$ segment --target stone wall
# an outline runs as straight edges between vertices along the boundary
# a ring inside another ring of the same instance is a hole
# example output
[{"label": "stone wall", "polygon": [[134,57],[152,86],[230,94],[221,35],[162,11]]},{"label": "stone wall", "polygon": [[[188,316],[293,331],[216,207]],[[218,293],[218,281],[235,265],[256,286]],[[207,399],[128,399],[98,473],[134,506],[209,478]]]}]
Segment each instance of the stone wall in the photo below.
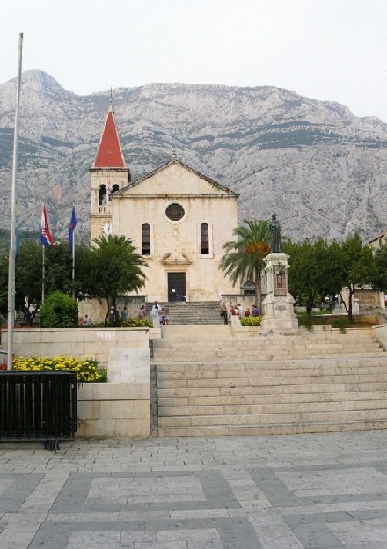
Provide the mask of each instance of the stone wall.
[{"label": "stone wall", "polygon": [[[90,358],[98,360],[101,365],[108,368],[108,383],[81,384],[78,388],[78,427],[77,436],[92,437],[116,437],[147,438],[150,434],[150,361],[149,336],[151,331],[154,338],[160,337],[160,329],[134,328],[113,328],[35,329],[14,330],[13,351],[15,357],[24,356],[29,357],[34,355],[52,357],[62,354],[79,358]],[[7,330],[2,330],[2,355],[7,348]]]},{"label": "stone wall", "polygon": [[[85,327],[83,328],[70,328],[64,329],[44,328],[22,329],[14,330],[13,341],[13,353],[15,357],[24,356],[29,357],[35,355],[45,357],[51,357],[61,355],[83,358],[87,357],[98,361],[103,367],[108,364],[110,350],[114,348],[149,348],[149,328],[103,328]],[[7,330],[2,330],[2,348],[7,350]]]}]

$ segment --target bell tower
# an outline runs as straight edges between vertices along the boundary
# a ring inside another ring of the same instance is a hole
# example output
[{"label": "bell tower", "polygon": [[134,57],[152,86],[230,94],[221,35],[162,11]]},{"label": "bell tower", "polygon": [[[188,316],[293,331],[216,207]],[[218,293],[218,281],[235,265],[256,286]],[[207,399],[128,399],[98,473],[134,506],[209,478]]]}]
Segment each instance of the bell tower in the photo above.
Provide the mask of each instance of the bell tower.
[{"label": "bell tower", "polygon": [[114,194],[127,186],[130,181],[130,171],[125,163],[115,122],[113,106],[110,104],[108,109],[104,127],[95,160],[90,170],[91,176],[91,242],[96,238],[105,235],[112,234],[112,205]]}]

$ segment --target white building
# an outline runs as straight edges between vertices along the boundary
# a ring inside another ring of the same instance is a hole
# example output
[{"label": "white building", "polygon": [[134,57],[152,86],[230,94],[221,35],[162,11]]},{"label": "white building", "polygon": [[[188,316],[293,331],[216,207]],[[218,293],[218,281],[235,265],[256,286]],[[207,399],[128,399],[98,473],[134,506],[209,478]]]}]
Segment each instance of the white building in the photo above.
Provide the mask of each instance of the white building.
[{"label": "white building", "polygon": [[91,239],[107,234],[123,235],[130,240],[149,265],[145,270],[147,281],[142,293],[148,302],[156,300],[163,302],[182,300],[197,302],[219,300],[221,296],[236,293],[230,281],[219,268],[224,243],[235,238],[231,232],[238,226],[237,202],[238,195],[179,161],[173,154],[172,159],[152,172],[132,182],[130,172],[124,160],[114,118],[113,109],[110,105],[95,161],[91,170]]}]

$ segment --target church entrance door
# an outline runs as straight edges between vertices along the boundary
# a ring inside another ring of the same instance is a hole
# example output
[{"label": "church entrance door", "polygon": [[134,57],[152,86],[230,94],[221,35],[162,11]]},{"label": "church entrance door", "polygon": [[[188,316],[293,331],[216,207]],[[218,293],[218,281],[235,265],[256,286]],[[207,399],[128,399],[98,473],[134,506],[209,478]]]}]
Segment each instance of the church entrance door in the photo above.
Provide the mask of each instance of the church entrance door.
[{"label": "church entrance door", "polygon": [[180,272],[173,272],[168,274],[168,301],[172,302],[175,301],[185,301],[186,291],[186,273],[184,272],[178,273]]}]

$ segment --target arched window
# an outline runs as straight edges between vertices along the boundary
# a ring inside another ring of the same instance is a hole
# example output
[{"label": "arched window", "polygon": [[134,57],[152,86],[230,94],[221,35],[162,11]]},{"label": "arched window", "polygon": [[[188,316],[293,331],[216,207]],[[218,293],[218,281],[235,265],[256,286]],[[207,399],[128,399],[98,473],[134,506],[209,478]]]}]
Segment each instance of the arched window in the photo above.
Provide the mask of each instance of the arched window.
[{"label": "arched window", "polygon": [[150,255],[150,224],[146,223],[142,224],[142,255]]},{"label": "arched window", "polygon": [[199,252],[203,255],[209,254],[209,238],[208,227],[208,223],[201,223],[201,248],[200,246],[201,252]]},{"label": "arched window", "polygon": [[105,206],[106,204],[106,185],[100,185],[99,190],[99,205],[101,206]]}]

